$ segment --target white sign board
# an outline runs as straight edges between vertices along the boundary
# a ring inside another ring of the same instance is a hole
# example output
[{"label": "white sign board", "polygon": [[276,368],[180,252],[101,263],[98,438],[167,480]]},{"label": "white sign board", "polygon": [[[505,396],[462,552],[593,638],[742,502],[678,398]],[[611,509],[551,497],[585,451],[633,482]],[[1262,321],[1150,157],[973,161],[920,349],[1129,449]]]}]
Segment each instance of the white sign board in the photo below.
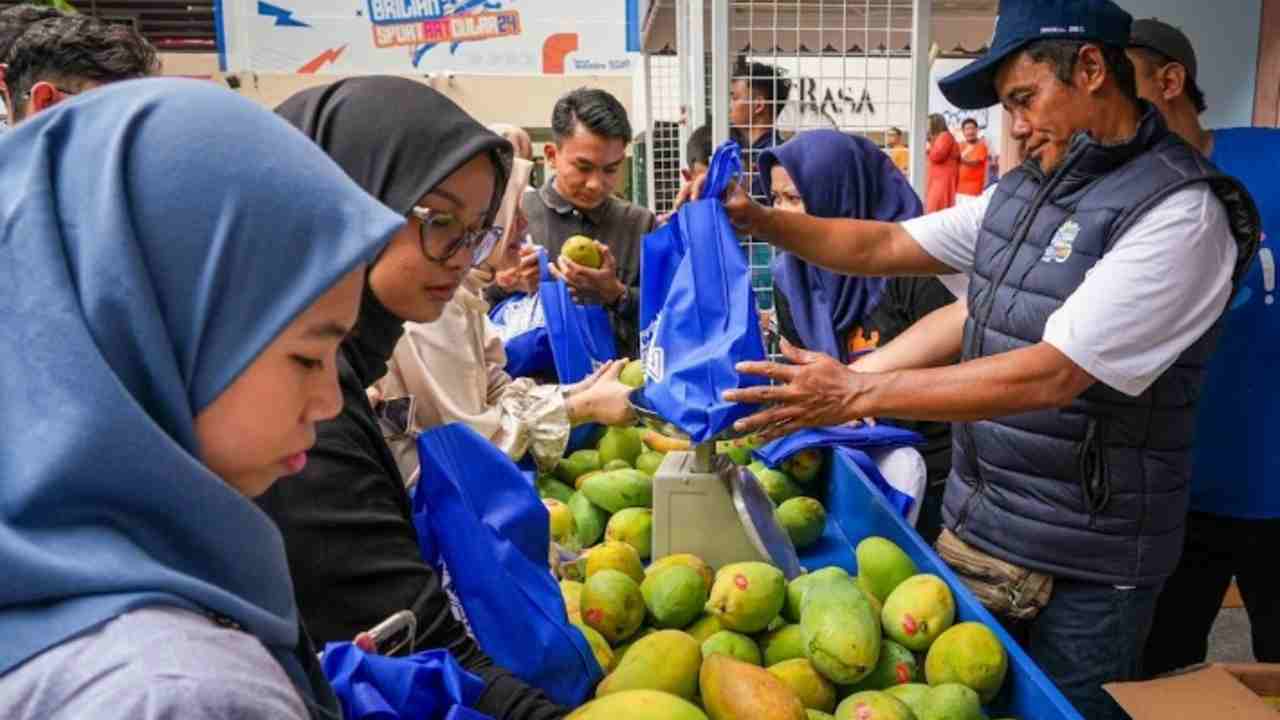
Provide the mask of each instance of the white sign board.
[{"label": "white sign board", "polygon": [[223,70],[231,72],[349,74],[377,73],[414,74],[449,71],[468,74],[522,75],[630,75],[635,57],[627,51],[629,29],[634,26],[635,0],[462,0],[220,0],[217,7],[220,59]]}]

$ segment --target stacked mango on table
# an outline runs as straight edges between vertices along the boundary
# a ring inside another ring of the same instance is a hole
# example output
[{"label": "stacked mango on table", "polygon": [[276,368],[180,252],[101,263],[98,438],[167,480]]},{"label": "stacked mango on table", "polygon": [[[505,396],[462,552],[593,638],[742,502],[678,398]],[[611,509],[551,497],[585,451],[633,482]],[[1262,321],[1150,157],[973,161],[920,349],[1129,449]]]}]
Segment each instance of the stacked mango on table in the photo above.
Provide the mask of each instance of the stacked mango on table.
[{"label": "stacked mango on table", "polygon": [[977,720],[986,718],[982,706],[998,694],[1007,672],[1008,657],[995,634],[979,623],[954,624],[955,602],[947,585],[935,575],[921,574],[903,550],[884,538],[867,538],[855,549],[860,573],[855,578],[836,566],[817,570],[787,583],[779,569],[760,561],[729,564],[715,573],[697,557],[682,554],[660,559],[643,571],[631,545],[616,543],[603,545],[596,563],[586,563],[583,580],[560,583],[572,619],[588,639],[606,675],[592,700],[569,716],[578,720],[727,720],[734,718],[797,720]]}]

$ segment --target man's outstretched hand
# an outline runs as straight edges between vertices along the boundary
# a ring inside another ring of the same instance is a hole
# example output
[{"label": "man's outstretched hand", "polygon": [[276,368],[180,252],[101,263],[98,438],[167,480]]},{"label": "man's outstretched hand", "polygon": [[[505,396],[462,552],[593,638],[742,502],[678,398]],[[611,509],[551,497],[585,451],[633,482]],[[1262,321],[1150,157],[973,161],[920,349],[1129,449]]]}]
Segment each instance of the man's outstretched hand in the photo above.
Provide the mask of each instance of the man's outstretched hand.
[{"label": "man's outstretched hand", "polygon": [[[755,234],[760,231],[762,221],[768,210],[753,200],[742,186],[738,180],[733,180],[721,197],[721,201],[731,222],[737,230],[747,234]],[[704,199],[702,194],[709,174],[705,174],[693,181],[689,193],[681,195],[686,199]],[[676,210],[684,200],[677,198]]]},{"label": "man's outstretched hand", "polygon": [[808,427],[823,427],[841,425],[874,415],[865,405],[867,377],[854,372],[837,360],[824,354],[798,349],[783,339],[781,347],[783,355],[793,364],[766,362],[742,362],[736,367],[740,373],[768,378],[776,384],[728,391],[724,395],[725,400],[731,402],[767,404],[765,409],[734,424],[735,430],[742,432],[756,432],[768,441]]}]

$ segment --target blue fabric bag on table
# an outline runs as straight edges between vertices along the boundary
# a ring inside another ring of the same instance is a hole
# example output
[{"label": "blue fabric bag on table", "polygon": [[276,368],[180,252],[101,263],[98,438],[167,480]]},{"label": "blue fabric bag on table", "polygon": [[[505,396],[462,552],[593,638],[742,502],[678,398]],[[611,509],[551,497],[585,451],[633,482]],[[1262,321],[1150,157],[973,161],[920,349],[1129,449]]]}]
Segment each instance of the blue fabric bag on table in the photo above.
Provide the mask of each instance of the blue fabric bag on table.
[{"label": "blue fabric bag on table", "polygon": [[464,670],[447,651],[438,649],[419,653],[406,657],[389,657],[366,653],[348,642],[327,644],[322,660],[322,667],[339,700],[344,720],[490,720],[488,716],[470,709],[486,688],[482,679]]},{"label": "blue fabric bag on table", "polygon": [[[534,296],[520,295],[507,299],[490,311],[490,317],[502,336],[507,357],[506,371],[514,377],[555,374],[561,384],[572,384],[584,379],[606,362],[617,358],[613,332],[607,312],[599,305],[580,305],[574,301],[566,283],[551,274],[545,249],[538,252],[540,271],[539,292]],[[589,444],[598,428],[593,424],[578,426],[571,433],[569,450],[579,449]]]},{"label": "blue fabric bag on table", "polygon": [[461,604],[469,628],[484,651],[499,665],[563,705],[573,708],[587,699],[602,675],[585,636],[570,624],[561,592],[549,566],[549,515],[529,477],[486,439],[464,425],[455,423],[421,433],[418,439],[421,479],[413,499],[413,517],[425,562],[448,573],[451,590]]},{"label": "blue fabric bag on table", "polygon": [[863,449],[870,449],[917,445],[923,442],[923,437],[915,432],[887,425],[864,426],[855,427],[847,426],[808,428],[780,438],[754,451],[753,456],[769,467],[776,467],[796,453],[812,448],[830,448],[856,463],[886,500],[902,517],[907,518],[914,502],[913,497],[897,489],[886,480],[873,460]]},{"label": "blue fabric bag on table", "polygon": [[725,402],[721,397],[724,391],[766,383],[762,378],[740,375],[735,368],[737,362],[766,359],[748,261],[719,199],[731,180],[741,172],[740,148],[732,140],[717,149],[709,169],[702,200],[685,203],[667,224],[645,237],[641,267],[641,342],[646,371],[643,402],[698,443],[710,440],[742,418],[755,412],[759,406]]}]

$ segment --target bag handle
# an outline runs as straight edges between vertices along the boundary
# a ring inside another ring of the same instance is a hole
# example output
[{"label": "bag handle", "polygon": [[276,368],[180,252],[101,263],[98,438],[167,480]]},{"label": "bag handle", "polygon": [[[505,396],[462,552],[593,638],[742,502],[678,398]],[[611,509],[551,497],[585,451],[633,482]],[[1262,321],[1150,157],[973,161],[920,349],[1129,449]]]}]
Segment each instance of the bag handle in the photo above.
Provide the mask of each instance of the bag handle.
[{"label": "bag handle", "polygon": [[540,278],[540,282],[548,282],[554,279],[549,269],[549,261],[547,257],[546,249],[542,247],[538,247],[537,252],[539,260]]},{"label": "bag handle", "polygon": [[733,180],[741,175],[742,168],[740,144],[733,140],[728,140],[717,148],[711,160],[701,198],[719,198],[725,191]]}]

